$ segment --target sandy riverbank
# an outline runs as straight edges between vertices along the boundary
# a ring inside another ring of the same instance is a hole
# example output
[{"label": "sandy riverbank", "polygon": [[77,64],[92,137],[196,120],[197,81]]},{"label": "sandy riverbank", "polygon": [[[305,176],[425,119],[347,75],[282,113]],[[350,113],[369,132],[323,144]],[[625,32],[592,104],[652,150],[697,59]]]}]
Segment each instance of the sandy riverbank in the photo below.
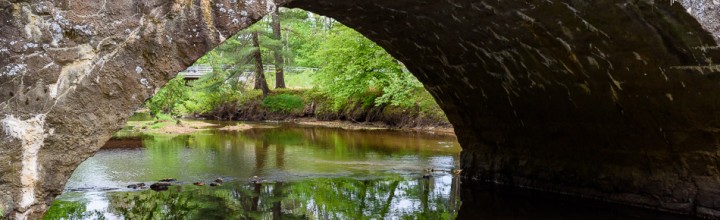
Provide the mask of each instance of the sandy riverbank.
[{"label": "sandy riverbank", "polygon": [[[187,134],[207,130],[234,131],[243,131],[252,129],[273,128],[278,127],[269,125],[238,122],[234,124],[230,123],[225,123],[219,124],[208,121],[179,119],[174,121],[131,121],[127,123],[125,131],[135,133],[164,134],[174,135]],[[432,134],[455,136],[453,127],[425,127],[403,128],[396,128],[380,122],[357,122],[341,121],[337,120],[333,121],[323,121],[312,118],[301,118],[284,121],[279,121],[279,123],[295,124],[302,126],[312,126],[332,128],[338,128],[348,130],[396,130],[412,132],[420,132]]]}]

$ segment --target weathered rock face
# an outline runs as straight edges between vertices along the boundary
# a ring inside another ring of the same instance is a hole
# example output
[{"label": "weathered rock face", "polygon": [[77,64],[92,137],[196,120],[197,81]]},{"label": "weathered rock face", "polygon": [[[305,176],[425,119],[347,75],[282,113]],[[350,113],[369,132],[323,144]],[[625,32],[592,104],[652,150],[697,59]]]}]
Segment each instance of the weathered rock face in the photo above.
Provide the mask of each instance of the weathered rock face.
[{"label": "weathered rock face", "polygon": [[262,1],[163,1],[122,1],[0,1],[0,67],[0,135],[0,207],[13,218],[39,217],[53,197],[60,193],[67,179],[78,164],[91,155],[124,123],[132,111],[179,71],[190,65],[196,59],[242,28],[261,18],[274,3]]},{"label": "weathered rock face", "polygon": [[131,112],[168,80],[226,37],[247,26],[278,5],[301,8],[333,17],[365,34],[407,65],[438,100],[455,127],[464,150],[462,156],[465,175],[475,179],[561,192],[698,215],[720,216],[720,148],[718,144],[720,97],[720,66],[713,63],[720,59],[720,5],[713,0],[672,2],[668,1],[572,0],[531,1],[409,0],[317,0],[271,1],[260,0],[122,1],[75,2],[67,1],[0,1],[0,156],[0,207],[13,218],[37,217],[54,196],[58,195],[75,167],[94,152],[125,122]]}]

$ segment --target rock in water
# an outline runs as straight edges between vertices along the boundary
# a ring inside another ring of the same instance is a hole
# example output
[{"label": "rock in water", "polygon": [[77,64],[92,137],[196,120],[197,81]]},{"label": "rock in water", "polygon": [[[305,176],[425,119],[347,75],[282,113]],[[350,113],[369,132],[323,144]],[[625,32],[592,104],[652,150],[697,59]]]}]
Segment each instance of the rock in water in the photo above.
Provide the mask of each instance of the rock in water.
[{"label": "rock in water", "polygon": [[253,176],[249,181],[250,183],[257,184],[262,182],[262,179],[257,176]]},{"label": "rock in water", "polygon": [[171,184],[167,182],[159,182],[151,185],[150,188],[155,191],[161,191],[168,190],[168,187],[172,185]]}]

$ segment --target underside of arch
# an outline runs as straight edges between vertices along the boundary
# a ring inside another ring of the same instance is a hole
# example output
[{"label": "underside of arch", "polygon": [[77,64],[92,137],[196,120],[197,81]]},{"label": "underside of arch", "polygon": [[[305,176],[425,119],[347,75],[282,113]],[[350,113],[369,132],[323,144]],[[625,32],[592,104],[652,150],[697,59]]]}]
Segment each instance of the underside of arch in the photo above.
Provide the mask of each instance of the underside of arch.
[{"label": "underside of arch", "polygon": [[720,94],[718,31],[719,7],[714,1],[550,1],[368,0],[360,2],[348,0],[243,1],[225,0],[157,1],[100,1],[96,2],[0,1],[0,142],[0,194],[0,205],[17,218],[33,217],[43,212],[49,201],[59,194],[74,168],[97,150],[127,119],[132,111],[179,71],[234,33],[257,20],[277,6],[297,7],[332,17],[359,31],[386,49],[409,68],[435,97],[453,124],[463,147],[462,164],[467,178],[579,195],[635,205],[704,216],[720,216],[720,149],[718,145]]}]

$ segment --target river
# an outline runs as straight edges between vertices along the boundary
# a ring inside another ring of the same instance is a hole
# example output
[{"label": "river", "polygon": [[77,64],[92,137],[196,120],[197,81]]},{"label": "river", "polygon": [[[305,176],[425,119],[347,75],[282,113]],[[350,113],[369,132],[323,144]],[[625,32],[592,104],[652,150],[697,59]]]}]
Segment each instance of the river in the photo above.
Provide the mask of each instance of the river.
[{"label": "river", "polygon": [[[454,137],[411,132],[384,130],[349,130],[275,123],[254,124],[255,128],[241,131],[206,130],[184,135],[123,134],[121,138],[111,140],[105,148],[79,166],[72,175],[63,193],[53,203],[44,219],[330,219],[493,219],[686,219],[681,216],[532,191],[481,184],[461,184],[461,179],[450,171],[459,168],[459,154],[461,149]],[[132,189],[127,186],[140,183],[149,185],[165,178],[177,179],[168,190],[157,192],[147,189]],[[210,186],[217,178],[222,180],[222,186]],[[195,186],[195,182],[203,182],[205,186]]]}]

